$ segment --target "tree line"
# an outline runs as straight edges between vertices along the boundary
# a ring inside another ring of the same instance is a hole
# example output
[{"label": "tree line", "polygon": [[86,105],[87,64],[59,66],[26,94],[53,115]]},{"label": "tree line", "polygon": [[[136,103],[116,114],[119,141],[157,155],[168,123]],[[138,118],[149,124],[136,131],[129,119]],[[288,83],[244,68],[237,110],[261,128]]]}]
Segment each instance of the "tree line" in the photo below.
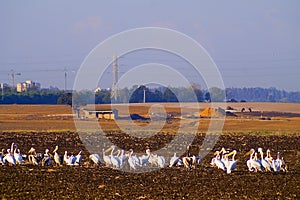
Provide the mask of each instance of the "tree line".
[{"label": "tree line", "polygon": [[72,103],[79,105],[91,104],[128,103],[157,102],[201,102],[208,101],[222,102],[226,101],[235,102],[245,101],[256,102],[300,102],[300,92],[288,92],[283,90],[279,90],[275,88],[227,88],[225,91],[215,87],[208,89],[201,89],[198,85],[193,85],[190,87],[163,87],[151,88],[141,85],[143,86],[134,86],[131,88],[118,89],[116,98],[111,96],[111,90],[102,90],[95,93],[95,92],[89,90],[75,91],[68,91],[56,90],[54,91],[47,89],[38,90],[19,93],[11,91],[6,91],[0,94],[0,104],[65,104],[72,105]]}]

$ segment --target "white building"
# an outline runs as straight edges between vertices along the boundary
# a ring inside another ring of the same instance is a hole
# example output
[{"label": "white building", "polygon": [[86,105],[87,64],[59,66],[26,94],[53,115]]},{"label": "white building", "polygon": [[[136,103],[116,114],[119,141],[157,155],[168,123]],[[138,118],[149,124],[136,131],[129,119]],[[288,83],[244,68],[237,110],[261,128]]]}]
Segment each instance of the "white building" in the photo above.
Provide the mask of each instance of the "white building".
[{"label": "white building", "polygon": [[30,80],[26,80],[26,82],[20,83],[17,84],[17,92],[24,92],[32,90],[39,90],[41,86],[40,83],[35,82]]},{"label": "white building", "polygon": [[9,87],[10,86],[6,83],[0,83],[0,89],[4,89]]}]

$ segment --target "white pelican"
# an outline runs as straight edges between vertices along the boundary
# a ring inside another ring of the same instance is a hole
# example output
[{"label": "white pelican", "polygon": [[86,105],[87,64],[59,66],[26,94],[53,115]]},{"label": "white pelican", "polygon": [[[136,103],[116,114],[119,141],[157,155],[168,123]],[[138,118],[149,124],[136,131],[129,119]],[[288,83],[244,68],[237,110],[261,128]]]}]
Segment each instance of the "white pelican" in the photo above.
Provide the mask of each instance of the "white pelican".
[{"label": "white pelican", "polygon": [[152,162],[152,159],[149,157],[153,157],[151,155],[150,149],[146,149],[146,155],[141,155],[143,156],[138,157],[139,163],[140,166],[144,166],[148,164],[150,159],[150,162]]},{"label": "white pelican", "polygon": [[51,163],[51,156],[53,155],[50,155],[49,150],[50,149],[46,149],[45,152],[45,153],[42,160],[42,166],[49,166]]},{"label": "white pelican", "polygon": [[96,166],[100,166],[101,162],[101,159],[99,155],[97,154],[92,154],[89,156],[89,160],[90,158],[94,163]]},{"label": "white pelican", "polygon": [[213,166],[217,167],[217,168],[222,170],[225,171],[226,169],[224,162],[222,161],[220,155],[220,151],[217,151],[213,154],[216,156],[212,159],[210,164]]},{"label": "white pelican", "polygon": [[225,161],[224,156],[230,152],[228,150],[227,152],[223,146],[220,152],[221,156],[220,157],[222,158],[220,158],[223,163],[225,163]]},{"label": "white pelican", "polygon": [[133,150],[131,150],[133,149],[129,150],[129,154],[127,156],[129,159],[129,155],[131,152],[131,157],[132,161],[136,164],[134,165],[137,166],[141,167],[143,165],[139,164],[143,161],[140,160],[140,157],[134,154],[133,155]]},{"label": "white pelican", "polygon": [[158,155],[156,154],[151,153],[148,160],[149,165],[156,167],[158,167]]},{"label": "white pelican", "polygon": [[273,159],[271,155],[271,153],[269,149],[267,149],[266,154],[265,160],[269,162],[268,163],[272,166]]},{"label": "white pelican", "polygon": [[113,144],[110,157],[113,168],[118,169],[120,168],[120,161],[118,156],[114,156],[113,153],[115,149],[115,147]]},{"label": "white pelican", "polygon": [[82,157],[81,153],[82,155],[82,151],[78,151],[80,152],[75,156],[76,160],[75,159],[74,165],[79,166],[81,163]]},{"label": "white pelican", "polygon": [[216,166],[215,161],[218,159],[220,159],[220,153],[221,152],[218,151],[214,152],[214,156],[216,157],[213,157],[210,163],[210,164],[212,167]]},{"label": "white pelican", "polygon": [[198,157],[194,156],[185,156],[187,157],[183,157],[182,160],[183,163],[186,168],[192,170],[190,169],[197,167],[195,166],[201,162],[201,158],[197,156]]},{"label": "white pelican", "polygon": [[21,153],[19,148],[16,146],[15,145],[14,153],[14,157],[16,161],[16,164],[22,164],[23,162],[23,157]]},{"label": "white pelican", "polygon": [[56,164],[57,167],[57,165],[60,166],[62,165],[62,160],[63,162],[62,157],[62,156],[57,153],[58,147],[59,146],[56,146],[53,152],[54,154],[54,160]]},{"label": "white pelican", "polygon": [[5,151],[5,149],[1,149],[3,150],[0,152],[0,163],[1,165],[5,165],[5,164],[4,160],[3,160],[6,154]]},{"label": "white pelican", "polygon": [[[249,171],[253,171],[257,172],[258,171],[262,171],[262,166],[260,160],[257,160],[257,154],[254,149],[251,149],[250,151],[245,154],[248,155],[250,154],[250,157],[248,161],[247,159],[247,164]],[[253,156],[254,154],[254,158]]]},{"label": "white pelican", "polygon": [[258,148],[258,153],[260,153],[261,157],[261,164],[266,172],[271,171],[271,167],[270,163],[266,160],[265,160],[263,156],[263,152],[262,148]]},{"label": "white pelican", "polygon": [[11,144],[11,149],[9,149],[7,150],[7,154],[5,155],[3,159],[4,161],[5,164],[6,162],[10,165],[16,165],[16,160],[13,153],[14,151],[14,143]]},{"label": "white pelican", "polygon": [[72,155],[70,156],[69,157],[66,150],[63,158],[64,162],[68,165],[74,165],[75,161],[76,161],[76,157]]},{"label": "white pelican", "polygon": [[31,148],[28,152],[29,155],[28,156],[29,162],[34,165],[38,165],[39,161],[36,156],[37,155],[35,150],[32,146]]},{"label": "white pelican", "polygon": [[[227,174],[230,174],[232,170],[233,171],[236,167],[237,165],[237,161],[235,160],[235,156],[237,152],[238,151],[234,150],[232,152],[226,155],[225,154],[226,159],[225,164]],[[230,156],[232,155],[232,159],[230,161],[229,156]]]},{"label": "white pelican", "polygon": [[131,171],[132,170],[136,170],[136,164],[137,166],[136,161],[132,156],[133,152],[133,150],[132,149],[131,149],[128,155],[128,163]]},{"label": "white pelican", "polygon": [[177,165],[177,164],[179,161],[179,157],[176,156],[176,151],[173,156],[172,158],[171,156],[169,167],[171,167]]},{"label": "white pelican", "polygon": [[121,153],[119,157],[120,163],[120,168],[123,168],[124,162],[125,164],[126,156],[124,153],[124,151],[122,148]]},{"label": "white pelican", "polygon": [[157,163],[158,167],[163,168],[165,164],[165,158],[162,156],[157,156]]},{"label": "white pelican", "polygon": [[280,159],[280,154],[281,153],[277,152],[277,156],[276,160],[273,160],[272,165],[274,171],[276,172],[281,171],[281,170],[285,172],[286,170],[287,172],[287,167],[283,159],[284,158]]},{"label": "white pelican", "polygon": [[112,165],[111,160],[109,156],[105,155],[105,152],[109,152],[107,151],[111,149],[110,148],[105,151],[103,148],[103,159],[107,167],[111,166]]}]

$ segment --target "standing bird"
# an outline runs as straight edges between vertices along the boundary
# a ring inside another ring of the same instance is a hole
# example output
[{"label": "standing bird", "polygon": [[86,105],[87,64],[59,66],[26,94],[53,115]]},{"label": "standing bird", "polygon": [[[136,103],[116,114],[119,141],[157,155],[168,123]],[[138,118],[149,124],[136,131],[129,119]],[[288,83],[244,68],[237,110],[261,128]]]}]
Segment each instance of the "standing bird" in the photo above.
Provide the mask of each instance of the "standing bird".
[{"label": "standing bird", "polygon": [[16,165],[16,160],[14,156],[14,143],[11,144],[11,149],[9,149],[8,148],[7,153],[5,156],[4,155],[3,162],[8,164],[11,165]]},{"label": "standing bird", "polygon": [[126,155],[124,154],[124,150],[121,150],[121,155],[119,156],[120,164],[120,168],[123,168],[126,158]]},{"label": "standing bird", "polygon": [[246,163],[248,167],[248,170],[252,172],[253,171],[257,172],[258,171],[262,171],[262,166],[260,160],[257,160],[257,154],[254,149],[251,149],[250,151],[245,154],[247,155],[251,154],[250,155],[249,161],[248,159]]},{"label": "standing bird", "polygon": [[76,157],[72,155],[70,156],[69,157],[67,152],[66,150],[63,158],[63,161],[68,165],[74,165],[75,161],[76,161]]},{"label": "standing bird", "polygon": [[129,151],[128,158],[128,162],[130,169],[130,170],[134,170],[135,172],[136,169],[136,164],[137,166],[136,161],[134,158],[133,156],[132,158],[133,151],[131,148]]},{"label": "standing bird", "polygon": [[200,157],[192,156],[185,156],[187,157],[183,157],[182,160],[183,163],[186,168],[191,170],[193,167],[195,170],[196,165],[200,163],[201,162],[201,158]]},{"label": "standing bird", "polygon": [[212,159],[210,164],[214,167],[218,167],[216,168],[223,170],[221,171],[225,171],[226,169],[226,167],[223,161],[221,160],[220,151],[217,151],[214,153],[215,157],[213,158]]},{"label": "standing bird", "polygon": [[[225,154],[227,161],[225,163],[226,170],[227,174],[229,174],[235,169],[237,165],[237,161],[235,160],[235,156],[237,152],[238,151],[234,150],[232,152],[226,155]],[[230,156],[232,155],[232,159],[230,161],[229,156]]]},{"label": "standing bird", "polygon": [[32,146],[31,148],[28,152],[29,156],[28,154],[29,163],[33,164],[34,165],[38,165],[42,160],[44,156],[44,155],[40,153],[36,153],[36,151]]},{"label": "standing bird", "polygon": [[220,158],[220,153],[221,152],[217,151],[215,153],[214,151],[214,156],[216,157],[213,157],[210,163],[211,166],[214,167],[216,166],[216,162],[215,164],[216,160],[219,160]]},{"label": "standing bird", "polygon": [[4,158],[6,154],[5,149],[2,149],[1,153],[0,151],[0,165],[5,165],[6,164],[3,159],[4,159]]},{"label": "standing bird", "polygon": [[49,153],[49,149],[46,149],[45,152],[44,156],[42,160],[42,166],[49,166],[51,163],[51,159],[52,155]]},{"label": "standing bird", "polygon": [[34,148],[32,146],[31,148],[28,152],[29,156],[28,154],[29,163],[30,163],[34,165],[38,165],[38,161],[36,157],[34,156],[36,156],[36,152]]},{"label": "standing bird", "polygon": [[56,146],[53,152],[54,154],[54,160],[56,164],[56,166],[61,166],[63,162],[63,160],[62,156],[57,153],[58,149],[58,146]]},{"label": "standing bird", "polygon": [[172,158],[171,156],[169,167],[171,167],[175,166],[179,163],[180,159],[180,158],[176,156],[176,151],[173,156]]},{"label": "standing bird", "polygon": [[190,147],[188,144],[187,149],[187,156],[183,157],[182,156],[182,161],[184,165],[185,168],[190,169],[191,169],[192,163],[190,152]]},{"label": "standing bird", "polygon": [[105,151],[103,148],[102,152],[103,150],[103,159],[105,163],[106,167],[108,167],[112,165],[111,160],[109,156],[105,155],[105,152],[109,152],[107,151],[111,149],[110,148]]},{"label": "standing bird", "polygon": [[74,165],[78,166],[81,164],[82,158],[82,154],[81,156],[82,152],[83,151],[79,151],[79,153],[75,156],[76,158]]},{"label": "standing bird", "polygon": [[113,155],[115,148],[114,144],[111,148],[112,148],[110,157],[113,168],[118,169],[120,168],[120,161],[118,156],[115,156]]},{"label": "standing bird", "polygon": [[148,164],[150,159],[151,163],[152,162],[150,158],[151,156],[152,158],[150,149],[146,149],[146,155],[143,155],[138,157],[139,163],[140,166],[144,166]]},{"label": "standing bird", "polygon": [[266,172],[270,172],[271,170],[271,165],[268,161],[264,159],[263,155],[263,151],[262,148],[258,148],[258,153],[260,153],[261,157],[261,164]]},{"label": "standing bird", "polygon": [[283,157],[281,160],[280,158],[280,154],[281,153],[277,152],[277,156],[276,160],[273,160],[272,165],[274,171],[277,172],[282,171],[286,172],[287,171],[287,167],[285,163]]},{"label": "standing bird", "polygon": [[271,155],[271,153],[269,149],[267,149],[266,154],[265,160],[272,166],[273,159]]},{"label": "standing bird", "polygon": [[163,168],[164,168],[165,162],[165,158],[162,156],[157,156],[157,161],[158,167]]},{"label": "standing bird", "polygon": [[16,144],[15,146],[14,153],[14,157],[16,161],[16,164],[22,164],[23,162],[23,157],[20,150],[17,146]]}]

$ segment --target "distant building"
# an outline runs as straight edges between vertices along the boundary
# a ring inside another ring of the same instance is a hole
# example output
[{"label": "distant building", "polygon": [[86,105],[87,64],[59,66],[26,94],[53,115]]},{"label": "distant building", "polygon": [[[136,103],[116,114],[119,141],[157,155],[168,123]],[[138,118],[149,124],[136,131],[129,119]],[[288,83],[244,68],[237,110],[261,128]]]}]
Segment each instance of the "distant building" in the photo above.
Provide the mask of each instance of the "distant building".
[{"label": "distant building", "polygon": [[17,84],[17,92],[25,92],[35,90],[40,90],[41,86],[40,83],[35,82],[30,80],[26,80],[26,82],[20,83]]},{"label": "distant building", "polygon": [[109,110],[93,110],[83,109],[83,113],[85,118],[88,119],[108,119],[113,120],[118,118],[118,111],[117,109]]},{"label": "distant building", "polygon": [[9,87],[10,86],[6,83],[0,83],[0,89],[5,89]]}]

